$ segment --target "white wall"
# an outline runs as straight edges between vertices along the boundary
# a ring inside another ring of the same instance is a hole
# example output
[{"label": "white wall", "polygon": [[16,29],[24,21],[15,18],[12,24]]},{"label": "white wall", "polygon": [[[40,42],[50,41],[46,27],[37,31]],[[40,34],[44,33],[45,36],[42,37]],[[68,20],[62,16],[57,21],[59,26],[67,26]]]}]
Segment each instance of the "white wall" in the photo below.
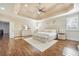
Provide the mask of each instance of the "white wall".
[{"label": "white wall", "polygon": [[42,26],[39,28],[43,29],[45,28],[48,29],[55,29],[59,32],[65,31],[65,19],[67,18],[63,17],[61,17],[57,18],[51,19],[53,18],[49,19],[48,19],[44,21],[43,20]]},{"label": "white wall", "polygon": [[79,32],[69,31],[67,31],[67,39],[72,40],[79,41]]},{"label": "white wall", "polygon": [[10,34],[10,38],[14,38],[14,32],[15,34],[14,30],[15,28],[14,27],[14,23],[12,22],[10,22],[9,32]]},{"label": "white wall", "polygon": [[42,21],[32,20],[28,20],[27,26],[28,25],[30,27],[32,31],[35,31],[37,28],[38,30],[41,25]]}]

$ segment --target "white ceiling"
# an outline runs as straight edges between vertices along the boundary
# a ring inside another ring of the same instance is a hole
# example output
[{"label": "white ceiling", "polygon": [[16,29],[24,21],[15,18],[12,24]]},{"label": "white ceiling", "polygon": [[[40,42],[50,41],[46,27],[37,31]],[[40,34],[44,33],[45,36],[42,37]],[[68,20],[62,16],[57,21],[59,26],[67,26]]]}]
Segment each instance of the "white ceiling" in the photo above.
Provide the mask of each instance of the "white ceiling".
[{"label": "white ceiling", "polygon": [[13,12],[14,10],[14,8],[15,4],[9,3],[0,3],[0,11],[7,12]]},{"label": "white ceiling", "polygon": [[34,19],[38,19],[36,20],[41,19],[42,19],[53,16],[66,12],[70,11],[73,7],[73,4],[63,3],[57,4],[59,3],[42,3],[40,6],[41,9],[42,7],[45,12],[40,12],[42,13],[38,14],[38,8],[39,4],[37,3],[30,3],[26,4],[29,6],[25,6],[25,4],[21,3],[22,4],[10,3],[0,3],[0,10],[1,12],[5,12],[6,14],[6,12],[19,15],[19,16],[33,18]]}]

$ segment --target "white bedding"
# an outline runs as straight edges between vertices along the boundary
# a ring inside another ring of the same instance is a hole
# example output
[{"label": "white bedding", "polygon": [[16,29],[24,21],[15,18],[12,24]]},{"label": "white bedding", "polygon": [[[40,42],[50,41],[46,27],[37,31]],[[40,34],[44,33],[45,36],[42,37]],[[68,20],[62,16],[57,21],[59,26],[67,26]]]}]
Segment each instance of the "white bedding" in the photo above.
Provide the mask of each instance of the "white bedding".
[{"label": "white bedding", "polygon": [[56,35],[56,32],[38,32],[38,34],[40,34],[52,36]]},{"label": "white bedding", "polygon": [[52,40],[56,39],[56,37],[57,33],[55,32],[51,32],[53,31],[49,32],[38,32],[35,34],[34,34],[33,38],[37,40],[40,40],[42,42],[48,42]]}]

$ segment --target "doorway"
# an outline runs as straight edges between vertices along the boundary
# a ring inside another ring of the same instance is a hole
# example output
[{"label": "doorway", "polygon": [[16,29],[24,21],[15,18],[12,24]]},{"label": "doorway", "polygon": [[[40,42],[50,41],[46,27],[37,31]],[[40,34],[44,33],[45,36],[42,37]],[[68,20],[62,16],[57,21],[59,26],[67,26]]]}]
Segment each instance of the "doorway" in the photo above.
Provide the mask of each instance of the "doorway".
[{"label": "doorway", "polygon": [[0,40],[2,40],[3,38],[7,38],[5,39],[9,38],[9,22],[4,22],[0,21]]}]

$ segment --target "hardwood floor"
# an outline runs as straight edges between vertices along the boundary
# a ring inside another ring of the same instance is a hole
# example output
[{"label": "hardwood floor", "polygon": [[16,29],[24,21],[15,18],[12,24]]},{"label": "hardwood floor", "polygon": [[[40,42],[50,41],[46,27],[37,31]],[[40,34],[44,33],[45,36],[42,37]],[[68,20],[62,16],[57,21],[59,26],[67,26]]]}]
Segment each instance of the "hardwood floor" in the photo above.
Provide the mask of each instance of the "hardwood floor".
[{"label": "hardwood floor", "polygon": [[7,52],[8,49],[9,37],[8,35],[4,35],[3,37],[0,37],[0,55],[2,56],[9,55],[7,54],[8,50]]},{"label": "hardwood floor", "polygon": [[68,45],[73,46],[77,46],[75,45],[79,44],[79,42],[67,40],[60,40],[55,44],[45,51],[43,52],[41,52],[32,46],[28,43],[22,39],[16,39],[18,40],[12,39],[9,40],[8,37],[4,36],[1,40],[0,38],[0,55],[3,56],[62,56],[62,52],[64,47]]}]

